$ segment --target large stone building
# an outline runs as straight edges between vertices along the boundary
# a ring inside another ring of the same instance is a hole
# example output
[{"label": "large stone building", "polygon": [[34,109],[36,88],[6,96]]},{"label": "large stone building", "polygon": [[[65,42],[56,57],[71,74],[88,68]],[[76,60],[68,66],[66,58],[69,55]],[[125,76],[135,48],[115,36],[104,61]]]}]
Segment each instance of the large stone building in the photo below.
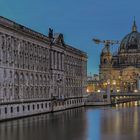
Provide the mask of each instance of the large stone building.
[{"label": "large stone building", "polygon": [[122,39],[120,46],[117,53],[113,54],[112,54],[108,48],[109,47],[105,47],[102,51],[100,59],[100,79],[103,87],[106,88],[107,82],[109,80],[111,87],[112,92],[114,90],[124,92],[138,92],[136,91],[140,90],[140,82],[139,78],[140,72],[140,34],[137,30],[136,22],[134,21],[132,28],[132,31]]},{"label": "large stone building", "polygon": [[42,113],[61,110],[74,107],[82,106],[84,103],[83,95],[86,91],[86,86],[87,62],[87,55],[83,52],[66,44],[64,41],[63,34],[54,34],[52,29],[49,29],[49,34],[46,36],[14,22],[0,16],[0,120]]}]

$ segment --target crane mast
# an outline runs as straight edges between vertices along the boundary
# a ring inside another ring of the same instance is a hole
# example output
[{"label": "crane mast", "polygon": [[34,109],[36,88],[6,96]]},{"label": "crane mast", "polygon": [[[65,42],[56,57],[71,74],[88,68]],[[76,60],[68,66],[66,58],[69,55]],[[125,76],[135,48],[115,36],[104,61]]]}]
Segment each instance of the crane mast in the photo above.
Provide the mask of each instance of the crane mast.
[{"label": "crane mast", "polygon": [[[98,44],[103,44],[104,46],[102,50],[104,52],[108,52],[110,54],[110,46],[117,45],[115,44],[120,44],[120,41],[116,40],[102,40],[93,38],[92,40],[93,40],[95,44],[100,45]],[[109,76],[107,80],[110,79],[112,78],[110,77],[111,75],[111,68],[112,70],[111,65],[112,65],[110,60],[109,65],[110,65],[109,72]],[[108,60],[110,59],[110,55],[108,55],[107,54]]]},{"label": "crane mast", "polygon": [[102,40],[93,38],[94,43],[97,44],[104,44],[103,50],[106,49],[107,49],[108,52],[110,52],[110,46],[116,44],[120,44],[120,41],[116,40]]}]

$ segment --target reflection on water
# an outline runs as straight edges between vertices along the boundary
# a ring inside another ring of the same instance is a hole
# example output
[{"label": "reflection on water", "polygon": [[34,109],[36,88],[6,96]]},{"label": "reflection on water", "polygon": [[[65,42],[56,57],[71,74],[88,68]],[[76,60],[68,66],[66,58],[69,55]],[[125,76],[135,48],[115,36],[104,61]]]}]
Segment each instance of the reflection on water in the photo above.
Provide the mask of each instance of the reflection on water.
[{"label": "reflection on water", "polygon": [[140,100],[139,102],[135,102],[120,104],[115,106],[109,107],[101,107],[97,108],[93,107],[84,108],[80,108],[49,114],[42,115],[16,120],[5,122],[0,123],[0,140],[139,140],[140,138],[140,120],[139,122],[140,116]]},{"label": "reflection on water", "polygon": [[66,111],[49,114],[38,116],[31,117],[17,120],[6,122],[1,123],[0,126],[0,140],[85,140],[86,138],[85,133],[86,125],[85,110],[84,108],[80,108],[78,109],[68,110]]},{"label": "reflection on water", "polygon": [[106,140],[110,139],[117,140],[139,140],[140,138],[140,120],[139,122],[140,114],[140,101],[136,101],[138,102],[134,102],[119,104],[115,106],[110,109],[109,109],[102,111],[101,116],[102,116],[101,123],[101,139]]}]

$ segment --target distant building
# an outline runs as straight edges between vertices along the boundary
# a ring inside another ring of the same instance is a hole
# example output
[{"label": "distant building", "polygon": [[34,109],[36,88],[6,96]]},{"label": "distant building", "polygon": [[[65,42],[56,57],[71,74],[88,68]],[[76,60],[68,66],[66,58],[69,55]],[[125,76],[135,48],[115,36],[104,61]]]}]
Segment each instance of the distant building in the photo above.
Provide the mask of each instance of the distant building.
[{"label": "distant building", "polygon": [[87,93],[92,93],[99,92],[100,87],[99,84],[99,75],[95,74],[92,76],[91,75],[87,77]]},{"label": "distant building", "polygon": [[107,49],[105,47],[102,51],[100,58],[100,81],[102,82],[103,88],[106,88],[107,84],[107,81],[110,80],[111,90],[121,92],[119,91],[126,92],[137,92],[140,88],[139,75],[140,77],[140,34],[137,30],[137,27],[135,21],[132,27],[132,31],[122,39],[120,46],[117,53],[113,54]]},{"label": "distant building", "polygon": [[0,17],[0,80],[0,120],[5,119],[16,117],[26,116],[40,113],[61,110],[68,108],[82,106],[84,103],[83,95],[86,91],[87,58],[87,54],[65,43],[64,40],[63,34],[54,34],[52,29],[49,29],[49,34],[50,35],[46,36],[30,29],[7,19]]}]

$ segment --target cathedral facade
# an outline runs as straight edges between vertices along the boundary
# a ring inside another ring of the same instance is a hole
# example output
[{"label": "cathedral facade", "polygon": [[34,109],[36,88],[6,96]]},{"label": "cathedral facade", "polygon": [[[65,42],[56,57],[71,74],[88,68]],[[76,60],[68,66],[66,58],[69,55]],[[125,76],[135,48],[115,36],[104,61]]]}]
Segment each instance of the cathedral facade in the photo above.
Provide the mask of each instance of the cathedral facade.
[{"label": "cathedral facade", "polygon": [[87,62],[87,54],[65,43],[64,40],[63,34],[54,34],[52,29],[49,29],[49,34],[46,36],[14,22],[0,16],[0,120],[31,115],[36,114],[55,111],[62,110],[69,108],[81,106],[84,104],[83,94],[86,92],[86,84]]},{"label": "cathedral facade", "polygon": [[136,22],[134,21],[131,32],[123,38],[121,42],[117,53],[113,54],[110,51],[110,50],[105,47],[102,51],[100,58],[100,79],[102,87],[102,88],[106,88],[107,84],[107,81],[109,81],[111,86],[111,90],[115,92],[136,92],[140,91],[140,82],[139,78],[140,74],[140,34],[137,30]]}]

